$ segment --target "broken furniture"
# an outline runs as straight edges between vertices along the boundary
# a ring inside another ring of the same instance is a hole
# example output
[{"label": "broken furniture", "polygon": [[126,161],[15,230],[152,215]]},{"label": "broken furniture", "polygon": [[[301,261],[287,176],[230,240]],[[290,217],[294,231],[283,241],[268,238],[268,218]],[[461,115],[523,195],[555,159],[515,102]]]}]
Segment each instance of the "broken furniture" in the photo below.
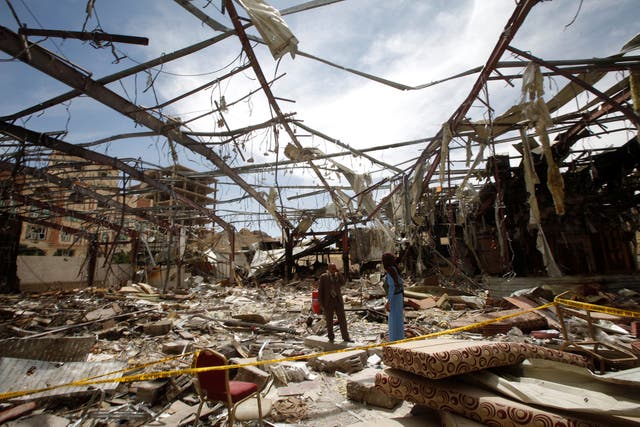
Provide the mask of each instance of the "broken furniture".
[{"label": "broken furniture", "polygon": [[[566,351],[583,355],[588,359],[601,374],[612,368],[623,368],[637,365],[638,357],[632,352],[618,345],[603,342],[597,339],[596,332],[596,326],[593,322],[593,316],[589,310],[580,310],[574,309],[557,304],[556,309],[559,320],[564,341],[559,350]],[[588,327],[589,339],[578,341],[573,339],[569,333],[566,324],[566,317],[567,315],[586,320]]]},{"label": "broken furniture", "polygon": [[[228,369],[220,369],[201,372],[197,372],[195,385],[200,399],[200,404],[196,416],[194,427],[198,424],[202,407],[206,401],[221,402],[227,407],[228,413],[228,425],[233,427],[235,411],[238,405],[251,398],[256,397],[258,404],[258,411],[259,425],[262,426],[262,405],[260,391],[256,383],[230,380]],[[209,367],[224,366],[228,364],[225,356],[215,351],[209,349],[205,349],[196,353],[193,363],[193,368],[202,368]]]}]

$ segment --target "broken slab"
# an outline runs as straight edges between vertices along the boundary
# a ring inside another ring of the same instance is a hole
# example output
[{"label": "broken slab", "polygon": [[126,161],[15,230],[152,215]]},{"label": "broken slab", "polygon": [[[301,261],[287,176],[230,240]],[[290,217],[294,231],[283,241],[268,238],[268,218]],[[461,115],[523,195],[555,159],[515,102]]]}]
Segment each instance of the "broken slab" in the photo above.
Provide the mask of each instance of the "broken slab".
[{"label": "broken slab", "polygon": [[342,341],[336,340],[333,343],[325,336],[312,335],[304,338],[304,345],[309,348],[318,348],[324,351],[338,350],[359,345],[355,343],[350,343]]},{"label": "broken slab", "polygon": [[376,374],[381,370],[372,368],[368,368],[349,376],[347,384],[347,398],[353,401],[387,409],[393,409],[403,401],[393,397],[381,391],[375,387],[375,380]]},{"label": "broken slab", "polygon": [[58,362],[77,362],[86,360],[87,355],[96,342],[96,337],[92,335],[90,336],[63,337],[17,338],[11,338],[0,341],[0,357],[9,357],[21,359],[28,359]]},{"label": "broken slab", "polygon": [[111,318],[117,315],[122,313],[122,309],[118,305],[114,303],[111,307],[97,309],[86,313],[85,318],[86,321],[94,321],[102,319],[106,319]]},{"label": "broken slab", "polygon": [[367,352],[364,350],[354,350],[350,351],[345,351],[321,356],[310,359],[306,364],[317,371],[332,372],[339,371],[345,373],[349,373],[361,371],[364,367],[367,359]]},{"label": "broken slab", "polygon": [[560,361],[577,366],[586,366],[586,360],[581,356],[530,344],[522,343],[465,340],[449,338],[441,338],[413,341],[391,345],[383,347],[383,363],[389,367],[396,368],[432,379],[438,379],[493,367],[512,365],[517,364],[528,358],[537,358]]}]

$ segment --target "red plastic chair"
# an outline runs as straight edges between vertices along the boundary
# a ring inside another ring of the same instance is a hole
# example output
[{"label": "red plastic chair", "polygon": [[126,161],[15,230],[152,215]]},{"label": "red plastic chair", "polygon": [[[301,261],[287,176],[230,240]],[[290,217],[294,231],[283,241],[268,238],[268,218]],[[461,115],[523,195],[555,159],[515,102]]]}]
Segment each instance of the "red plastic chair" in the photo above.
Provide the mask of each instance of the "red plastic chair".
[{"label": "red plastic chair", "polygon": [[[249,398],[256,397],[258,402],[259,426],[263,426],[262,417],[262,407],[261,396],[257,384],[249,382],[239,381],[234,381],[229,379],[229,369],[223,370],[215,370],[196,373],[196,377],[195,386],[200,398],[200,404],[197,411],[194,427],[198,424],[202,407],[206,401],[217,402],[221,402],[228,408],[228,425],[233,426],[237,406]],[[204,349],[195,354],[193,364],[193,368],[199,368],[215,366],[223,366],[228,364],[227,360],[224,355],[209,349]]]}]

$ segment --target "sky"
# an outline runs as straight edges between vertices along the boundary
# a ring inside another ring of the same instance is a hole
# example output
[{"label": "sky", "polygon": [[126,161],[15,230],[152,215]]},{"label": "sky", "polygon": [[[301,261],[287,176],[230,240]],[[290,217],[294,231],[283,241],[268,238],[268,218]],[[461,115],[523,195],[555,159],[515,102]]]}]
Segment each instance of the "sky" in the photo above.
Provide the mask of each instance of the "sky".
[{"label": "sky", "polygon": [[[514,9],[514,0],[346,0],[283,17],[298,41],[299,50],[338,65],[412,87],[436,81],[484,64]],[[468,94],[477,74],[417,90],[400,90],[299,55],[275,60],[264,45],[253,46],[267,80],[276,79],[271,87],[284,114],[292,113],[305,125],[354,148],[362,149],[433,137]],[[87,19],[85,0],[12,0],[0,3],[0,24],[16,32],[19,26],[8,5],[12,5],[20,23],[31,28],[101,31],[149,38],[149,46],[117,44],[99,47],[77,40],[31,38],[97,79],[220,34],[203,24],[172,0],[95,0],[93,14]],[[511,44],[544,59],[576,59],[613,55],[639,31],[640,2],[636,0],[555,0],[536,4]],[[246,60],[235,35],[191,55],[107,86],[113,91],[142,106],[151,107],[228,73]],[[183,100],[162,108],[161,113],[185,121],[209,111],[224,100],[230,105],[222,116],[231,130],[271,120],[267,99],[259,93],[246,97],[260,86],[250,69]],[[88,98],[84,97],[21,119],[16,123],[37,131],[66,130],[65,142],[87,143],[116,134],[146,131],[141,126]],[[0,52],[1,90],[0,116],[8,115],[69,90],[66,86]],[[270,129],[257,131],[230,144],[216,145],[218,138],[202,139],[233,167],[287,160],[282,151],[290,140],[282,128],[277,135]],[[126,138],[91,148],[122,159],[142,159],[150,165],[171,165],[170,147],[164,137]],[[270,185],[319,187],[319,179],[309,169],[281,168],[276,173],[272,170],[241,175],[256,189],[268,193]],[[240,202],[220,204],[218,213],[238,228],[262,229],[278,237],[277,228],[267,215],[243,215],[265,210],[246,198]],[[425,142],[369,153],[381,161],[402,168],[410,167],[426,146]],[[489,88],[491,105],[498,115],[520,100],[519,80],[512,89],[503,82],[492,82]],[[286,200],[290,197],[314,191],[310,189],[282,189],[281,198],[289,209],[321,208],[330,202],[326,194]],[[374,182],[393,176],[395,172],[362,158],[341,157],[335,160],[361,173],[370,173]],[[295,127],[302,145],[331,153],[345,150],[328,141]],[[183,148],[176,148],[180,164],[204,172],[217,169],[210,162]],[[193,4],[227,27],[233,27],[228,17],[219,12],[221,1],[194,0]],[[188,123],[191,131],[210,132],[222,131],[219,113]],[[228,177],[220,177],[218,200],[231,200],[244,196]],[[303,2],[299,1],[274,0],[266,2],[280,11]],[[319,163],[323,172],[334,185],[347,185],[343,179]],[[548,96],[567,82],[558,78],[548,81]],[[480,120],[485,109],[473,107],[468,116]],[[316,229],[332,228],[335,223],[319,221]],[[389,189],[373,192],[379,201]],[[236,4],[240,15],[247,14]]]}]

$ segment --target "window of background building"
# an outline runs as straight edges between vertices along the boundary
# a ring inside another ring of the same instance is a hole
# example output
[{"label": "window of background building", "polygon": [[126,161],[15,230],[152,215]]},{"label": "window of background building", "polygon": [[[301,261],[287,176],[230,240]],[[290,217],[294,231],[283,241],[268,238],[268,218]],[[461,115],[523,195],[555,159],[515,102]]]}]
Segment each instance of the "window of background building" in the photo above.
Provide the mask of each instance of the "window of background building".
[{"label": "window of background building", "polygon": [[74,256],[74,250],[68,249],[57,249],[54,253],[53,255],[56,256],[65,256],[69,257]]},{"label": "window of background building", "polygon": [[28,225],[26,229],[25,238],[29,240],[37,241],[38,240],[46,240],[46,227],[37,225]]}]

